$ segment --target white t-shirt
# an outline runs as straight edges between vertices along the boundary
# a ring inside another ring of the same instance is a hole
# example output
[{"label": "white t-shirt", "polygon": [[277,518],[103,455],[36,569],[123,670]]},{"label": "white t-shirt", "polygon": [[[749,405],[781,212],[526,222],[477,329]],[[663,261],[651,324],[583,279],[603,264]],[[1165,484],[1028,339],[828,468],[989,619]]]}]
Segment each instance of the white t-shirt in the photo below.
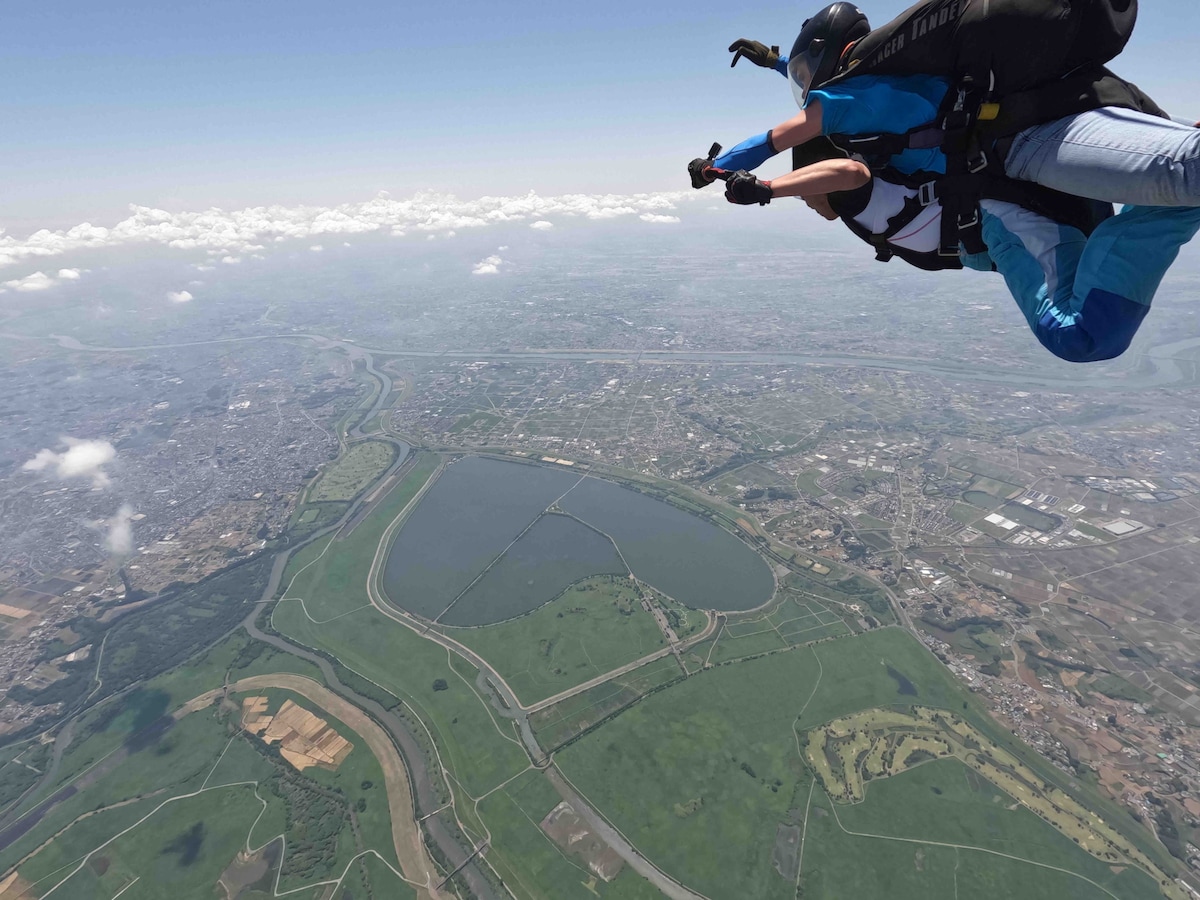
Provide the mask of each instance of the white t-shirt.
[{"label": "white t-shirt", "polygon": [[[873,180],[870,199],[865,209],[853,219],[873,234],[882,234],[888,230],[888,221],[902,210],[907,200],[916,196],[918,191],[877,178]],[[921,253],[937,252],[940,245],[940,226],[942,209],[940,203],[934,203],[921,210],[915,219],[889,240],[891,244]]]}]

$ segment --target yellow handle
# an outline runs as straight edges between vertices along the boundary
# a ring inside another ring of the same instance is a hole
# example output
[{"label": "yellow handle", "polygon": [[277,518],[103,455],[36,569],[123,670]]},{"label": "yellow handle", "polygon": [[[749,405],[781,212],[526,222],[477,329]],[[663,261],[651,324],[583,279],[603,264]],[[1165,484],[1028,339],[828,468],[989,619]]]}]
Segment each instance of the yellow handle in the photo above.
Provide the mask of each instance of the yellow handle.
[{"label": "yellow handle", "polygon": [[990,121],[998,118],[1000,111],[1000,103],[983,103],[980,107],[978,118],[981,121]]}]

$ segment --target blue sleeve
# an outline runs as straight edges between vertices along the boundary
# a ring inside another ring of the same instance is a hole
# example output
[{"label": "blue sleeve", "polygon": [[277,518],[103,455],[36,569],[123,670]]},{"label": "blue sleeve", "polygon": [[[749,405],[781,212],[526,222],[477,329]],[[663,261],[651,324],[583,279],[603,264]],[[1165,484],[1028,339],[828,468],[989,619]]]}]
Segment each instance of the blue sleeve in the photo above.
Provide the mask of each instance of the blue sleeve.
[{"label": "blue sleeve", "polygon": [[746,140],[720,155],[713,161],[713,165],[717,168],[733,171],[744,170],[753,170],[778,153],[770,144],[769,139],[770,132],[765,132]]},{"label": "blue sleeve", "polygon": [[824,134],[903,133],[936,120],[939,107],[948,89],[948,81],[931,76],[907,76],[901,77],[861,76],[839,84],[811,91],[809,97],[821,100]]},{"label": "blue sleeve", "polygon": [[780,73],[783,77],[788,77],[788,72],[787,68],[789,60],[790,59],[786,56],[781,55],[778,59],[774,67],[776,71]]},{"label": "blue sleeve", "polygon": [[[918,75],[901,77],[879,76],[860,76],[832,86],[811,91],[808,101],[819,100],[821,105],[823,134],[856,134],[903,133],[937,121],[938,111],[950,84],[946,80],[933,76]],[[892,163],[898,170],[906,174],[918,171],[945,172],[944,154],[937,148],[925,150],[907,150],[893,158]]]}]

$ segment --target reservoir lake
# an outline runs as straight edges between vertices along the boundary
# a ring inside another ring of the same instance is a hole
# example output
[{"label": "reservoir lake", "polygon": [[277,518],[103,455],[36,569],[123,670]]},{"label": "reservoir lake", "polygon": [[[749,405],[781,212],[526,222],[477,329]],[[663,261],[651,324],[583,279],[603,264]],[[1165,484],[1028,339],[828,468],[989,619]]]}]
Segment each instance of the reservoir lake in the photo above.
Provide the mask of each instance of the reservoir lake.
[{"label": "reservoir lake", "polygon": [[490,625],[532,611],[553,599],[570,585],[590,575],[631,573],[638,579],[692,608],[734,611],[755,608],[770,599],[776,586],[767,562],[741,540],[710,523],[659,500],[602,479],[558,467],[535,466],[473,456],[452,463],[430,489],[398,533],[387,560],[383,578],[385,592],[393,603],[419,616],[457,626]]}]

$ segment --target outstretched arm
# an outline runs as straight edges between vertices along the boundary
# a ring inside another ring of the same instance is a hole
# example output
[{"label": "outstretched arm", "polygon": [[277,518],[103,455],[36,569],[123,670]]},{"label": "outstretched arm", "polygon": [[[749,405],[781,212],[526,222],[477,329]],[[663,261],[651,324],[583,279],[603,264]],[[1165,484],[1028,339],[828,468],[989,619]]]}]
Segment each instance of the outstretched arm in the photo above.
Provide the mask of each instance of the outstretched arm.
[{"label": "outstretched arm", "polygon": [[744,170],[750,171],[757,168],[772,157],[821,135],[822,117],[820,102],[815,100],[795,116],[769,131],[746,140],[717,157],[713,162],[714,167],[731,171]]},{"label": "outstretched arm", "polygon": [[827,215],[823,210],[829,207],[825,199],[829,193],[853,190],[866,184],[872,178],[869,169],[861,163],[847,159],[830,159],[801,168],[771,181],[760,181],[748,172],[740,171],[730,176],[726,184],[726,198],[732,203],[744,205],[765,205],[773,199],[781,197],[802,197],[810,200],[809,205],[828,218],[837,218],[830,208]]},{"label": "outstretched arm", "polygon": [[771,184],[773,197],[815,197],[843,191],[854,190],[866,184],[872,177],[869,168],[862,163],[849,159],[829,159],[807,166],[772,180]]}]

